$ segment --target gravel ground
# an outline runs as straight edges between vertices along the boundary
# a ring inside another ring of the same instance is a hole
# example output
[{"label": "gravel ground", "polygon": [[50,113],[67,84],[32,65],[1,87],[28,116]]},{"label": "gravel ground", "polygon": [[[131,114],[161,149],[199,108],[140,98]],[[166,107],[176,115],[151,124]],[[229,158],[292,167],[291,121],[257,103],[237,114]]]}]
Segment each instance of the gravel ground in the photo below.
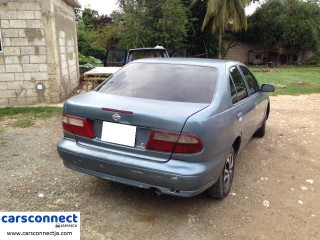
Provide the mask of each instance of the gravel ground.
[{"label": "gravel ground", "polygon": [[320,94],[297,96],[279,96],[271,98],[271,115],[267,125],[267,135],[262,139],[252,139],[237,159],[234,184],[230,195],[224,201],[216,201],[209,198],[205,193],[192,198],[180,198],[162,195],[157,197],[149,191],[117,184],[79,173],[65,168],[56,151],[56,145],[62,135],[59,117],[40,121],[36,125],[26,129],[12,128],[5,121],[0,123],[0,211],[81,211],[81,239],[225,239],[320,239],[320,194],[319,183],[320,159],[319,155],[320,141]]}]

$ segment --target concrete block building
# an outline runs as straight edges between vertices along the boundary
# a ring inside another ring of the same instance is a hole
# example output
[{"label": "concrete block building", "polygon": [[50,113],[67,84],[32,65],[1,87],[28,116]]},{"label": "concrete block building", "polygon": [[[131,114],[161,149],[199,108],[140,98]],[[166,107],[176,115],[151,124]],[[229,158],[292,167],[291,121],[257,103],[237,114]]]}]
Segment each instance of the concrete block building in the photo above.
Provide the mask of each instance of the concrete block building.
[{"label": "concrete block building", "polygon": [[261,49],[260,44],[247,43],[239,41],[234,44],[234,46],[229,49],[224,59],[233,60],[239,61],[246,64],[261,65],[267,65],[270,61],[277,66],[281,65],[292,64],[297,64],[303,62],[307,60],[315,54],[310,51],[301,50],[295,51],[293,55],[293,60],[291,64],[289,61],[289,48],[285,45],[280,42],[274,44],[273,48],[266,50]]},{"label": "concrete block building", "polygon": [[66,99],[79,84],[79,74],[76,26],[74,8],[79,8],[80,4],[75,0],[0,0],[0,106],[21,105],[29,105],[47,103],[57,103]]}]

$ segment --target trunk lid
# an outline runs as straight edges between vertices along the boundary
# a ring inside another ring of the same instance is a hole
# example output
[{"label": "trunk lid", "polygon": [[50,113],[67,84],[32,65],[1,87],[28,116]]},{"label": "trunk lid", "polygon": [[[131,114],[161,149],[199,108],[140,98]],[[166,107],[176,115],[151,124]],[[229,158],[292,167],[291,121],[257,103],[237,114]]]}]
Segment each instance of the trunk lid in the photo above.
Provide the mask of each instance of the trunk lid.
[{"label": "trunk lid", "polygon": [[[65,103],[64,112],[70,115],[81,117],[92,120],[94,132],[96,137],[91,139],[76,136],[78,143],[88,145],[99,148],[103,150],[118,152],[124,155],[134,155],[138,158],[148,158],[155,161],[168,161],[172,153],[159,152],[155,151],[150,151],[145,148],[150,136],[152,129],[168,131],[180,133],[187,119],[192,115],[208,106],[210,104],[198,103],[175,102],[134,98],[112,95],[91,91],[91,92],[72,98]],[[103,122],[107,122],[133,126],[136,127],[135,140],[134,147],[111,143],[101,140],[103,124]],[[113,115],[120,115],[120,120],[114,120]]]}]

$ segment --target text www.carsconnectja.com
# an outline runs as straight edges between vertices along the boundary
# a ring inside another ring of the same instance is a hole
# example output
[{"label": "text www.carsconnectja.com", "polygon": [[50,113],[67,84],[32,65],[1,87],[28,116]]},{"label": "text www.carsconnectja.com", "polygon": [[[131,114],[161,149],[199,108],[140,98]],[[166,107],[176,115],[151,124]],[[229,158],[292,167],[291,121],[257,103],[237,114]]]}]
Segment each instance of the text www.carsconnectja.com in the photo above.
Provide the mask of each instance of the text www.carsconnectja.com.
[{"label": "text www.carsconnectja.com", "polygon": [[72,236],[72,232],[56,232],[58,231],[44,232],[41,231],[37,232],[7,232],[7,236]]}]

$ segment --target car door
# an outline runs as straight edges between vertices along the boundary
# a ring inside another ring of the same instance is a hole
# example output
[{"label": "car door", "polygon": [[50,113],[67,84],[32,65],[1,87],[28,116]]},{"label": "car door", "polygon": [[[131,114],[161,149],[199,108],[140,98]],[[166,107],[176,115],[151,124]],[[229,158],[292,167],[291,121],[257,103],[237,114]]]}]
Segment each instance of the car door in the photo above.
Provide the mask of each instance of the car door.
[{"label": "car door", "polygon": [[242,134],[242,140],[243,146],[249,141],[256,129],[254,128],[255,124],[255,109],[254,102],[251,100],[246,83],[239,69],[235,65],[229,69],[229,77],[231,96],[233,104],[233,114],[235,114],[237,120],[236,124],[236,130]]},{"label": "car door", "polygon": [[256,118],[255,125],[257,129],[260,124],[264,120],[266,107],[266,102],[263,97],[261,92],[259,90],[259,86],[257,81],[253,75],[248,68],[242,65],[240,65],[240,70],[241,70],[246,81],[249,89],[250,98],[253,102],[255,107],[255,112],[256,116],[254,117]]}]

